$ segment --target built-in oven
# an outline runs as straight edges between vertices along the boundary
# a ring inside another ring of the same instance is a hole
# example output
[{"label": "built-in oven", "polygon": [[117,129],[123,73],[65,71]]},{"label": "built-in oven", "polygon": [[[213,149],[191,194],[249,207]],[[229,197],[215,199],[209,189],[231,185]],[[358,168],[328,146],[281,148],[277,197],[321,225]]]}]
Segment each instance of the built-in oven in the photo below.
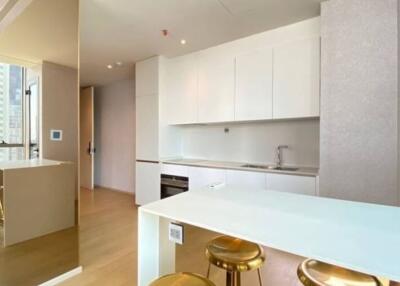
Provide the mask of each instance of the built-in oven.
[{"label": "built-in oven", "polygon": [[163,199],[178,194],[188,191],[188,187],[189,181],[188,177],[177,176],[173,175],[161,174],[161,199]]}]

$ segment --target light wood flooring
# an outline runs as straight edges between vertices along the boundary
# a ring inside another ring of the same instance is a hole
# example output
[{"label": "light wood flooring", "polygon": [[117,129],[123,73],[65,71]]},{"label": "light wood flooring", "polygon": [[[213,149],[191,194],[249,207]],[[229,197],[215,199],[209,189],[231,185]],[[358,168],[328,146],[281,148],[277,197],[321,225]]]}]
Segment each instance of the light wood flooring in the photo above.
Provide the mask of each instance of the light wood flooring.
[{"label": "light wood flooring", "polygon": [[[105,189],[99,188],[94,191],[81,190],[81,215],[80,238],[80,261],[83,268],[83,273],[63,283],[63,286],[75,285],[84,286],[89,285],[132,286],[137,285],[137,208],[134,204],[134,196]],[[207,268],[207,261],[204,255],[204,247],[206,242],[218,234],[212,232],[186,225],[185,230],[185,245],[176,247],[176,270],[194,272],[205,275]],[[304,258],[267,248],[265,248],[267,261],[262,269],[263,285],[286,286],[300,286],[296,274],[297,265]],[[210,278],[219,286],[225,286],[225,273],[214,266],[211,271]],[[257,274],[255,271],[243,274],[242,281],[244,286],[258,286]]]}]

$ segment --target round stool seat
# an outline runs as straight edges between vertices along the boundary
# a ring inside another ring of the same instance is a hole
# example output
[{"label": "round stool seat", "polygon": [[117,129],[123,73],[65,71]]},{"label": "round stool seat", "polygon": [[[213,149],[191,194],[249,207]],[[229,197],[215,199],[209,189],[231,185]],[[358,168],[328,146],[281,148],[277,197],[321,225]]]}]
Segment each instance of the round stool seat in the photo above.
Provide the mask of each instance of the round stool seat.
[{"label": "round stool seat", "polygon": [[236,238],[225,236],[220,236],[207,243],[206,250],[206,255],[208,259],[213,265],[231,272],[242,272],[260,268],[264,264],[265,258],[263,248],[256,244]]},{"label": "round stool seat", "polygon": [[382,285],[376,277],[361,273],[353,271],[347,269],[310,259],[308,259],[301,263],[298,268],[297,273],[299,278],[303,285],[308,286],[378,286]]},{"label": "round stool seat", "polygon": [[152,282],[149,286],[215,286],[215,284],[209,280],[202,276],[197,274],[184,272],[182,273],[178,273],[166,275]]}]

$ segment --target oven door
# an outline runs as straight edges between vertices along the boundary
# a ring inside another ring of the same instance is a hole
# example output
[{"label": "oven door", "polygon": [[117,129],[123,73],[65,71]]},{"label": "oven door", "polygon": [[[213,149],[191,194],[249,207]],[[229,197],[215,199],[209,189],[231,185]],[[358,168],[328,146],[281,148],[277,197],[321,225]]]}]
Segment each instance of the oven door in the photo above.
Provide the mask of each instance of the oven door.
[{"label": "oven door", "polygon": [[161,199],[162,199],[173,196],[174,195],[182,193],[188,190],[188,178],[186,177],[177,176],[161,174]]}]

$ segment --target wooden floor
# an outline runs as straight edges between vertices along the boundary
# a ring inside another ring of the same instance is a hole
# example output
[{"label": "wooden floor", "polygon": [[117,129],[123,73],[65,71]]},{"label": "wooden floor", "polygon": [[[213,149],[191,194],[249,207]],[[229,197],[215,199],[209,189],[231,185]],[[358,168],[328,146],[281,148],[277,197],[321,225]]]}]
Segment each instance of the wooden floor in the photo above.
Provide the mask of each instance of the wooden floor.
[{"label": "wooden floor", "polygon": [[134,197],[129,194],[107,190],[107,189],[98,188],[93,191],[82,189],[81,193],[80,244],[80,262],[83,267],[83,273],[65,282],[61,285],[113,285],[117,286],[128,285],[136,285],[137,277],[137,208],[134,204]]},{"label": "wooden floor", "polygon": [[[64,286],[73,285],[137,285],[137,208],[134,204],[133,197],[127,194],[112,191],[105,189],[97,189],[93,192],[86,190],[81,190],[80,262],[83,267],[83,273],[63,283]],[[207,261],[204,255],[204,246],[206,242],[218,234],[190,226],[185,226],[185,246],[178,246],[176,253],[176,271],[189,271],[205,275],[207,267]],[[298,263],[303,258],[272,250],[267,250],[268,259],[262,274],[265,285],[297,286],[296,269]],[[225,272],[212,267],[211,278],[217,285],[224,285]],[[243,285],[257,285],[257,275],[255,271],[243,275]]]},{"label": "wooden floor", "polygon": [[[80,261],[83,268],[83,273],[63,283],[64,286],[73,285],[105,285],[120,286],[127,285],[132,286],[137,285],[137,208],[134,204],[134,196],[105,189],[97,189],[93,191],[81,190],[81,215],[80,238]],[[204,247],[206,242],[218,234],[212,232],[186,225],[185,230],[185,245],[176,247],[176,272],[185,271],[199,273],[205,275],[208,264],[204,254]],[[300,286],[296,274],[297,265],[303,258],[271,249],[265,248],[267,260],[262,270],[262,274],[264,285],[285,286]],[[225,272],[214,267],[211,271],[210,279],[218,286],[225,286]],[[255,271],[243,274],[242,285],[254,286],[258,285],[257,274]]]}]

